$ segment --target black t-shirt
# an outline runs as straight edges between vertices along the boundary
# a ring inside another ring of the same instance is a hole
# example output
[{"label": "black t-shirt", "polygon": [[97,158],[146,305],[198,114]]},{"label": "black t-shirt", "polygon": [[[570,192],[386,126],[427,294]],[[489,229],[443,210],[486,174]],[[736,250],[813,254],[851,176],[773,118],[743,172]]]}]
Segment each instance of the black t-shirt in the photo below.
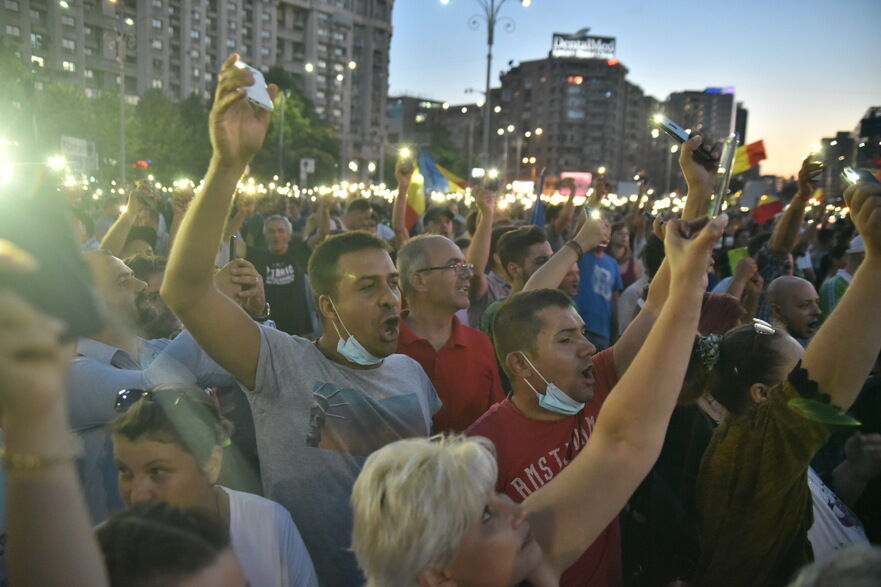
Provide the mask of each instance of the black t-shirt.
[{"label": "black t-shirt", "polygon": [[306,270],[310,253],[307,243],[300,242],[291,245],[284,254],[275,254],[263,249],[249,248],[248,260],[253,263],[264,280],[266,299],[271,307],[271,319],[275,321],[277,328],[287,333],[305,336],[312,335],[313,328],[306,297],[311,294],[306,288]]}]

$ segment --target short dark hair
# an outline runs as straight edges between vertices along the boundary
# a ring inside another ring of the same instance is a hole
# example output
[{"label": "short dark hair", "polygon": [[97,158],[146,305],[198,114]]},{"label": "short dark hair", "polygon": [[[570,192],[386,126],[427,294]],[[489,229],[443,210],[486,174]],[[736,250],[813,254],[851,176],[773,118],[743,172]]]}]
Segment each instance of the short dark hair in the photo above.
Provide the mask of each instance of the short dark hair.
[{"label": "short dark hair", "polygon": [[215,447],[222,446],[229,438],[232,428],[231,423],[221,416],[214,398],[196,386],[184,384],[166,384],[152,388],[152,398],[139,400],[111,423],[111,433],[135,441],[143,437],[160,442],[177,444],[193,455],[200,467],[207,463]]},{"label": "short dark hair", "polygon": [[507,269],[508,264],[512,262],[520,266],[522,266],[528,254],[529,247],[533,245],[542,243],[548,240],[547,234],[543,228],[533,225],[521,227],[506,233],[499,239],[498,246],[499,255],[503,268]]},{"label": "short dark hair", "polygon": [[150,245],[151,249],[156,247],[158,235],[156,230],[148,226],[135,226],[130,229],[125,242],[125,246],[134,241],[139,240],[146,242]]},{"label": "short dark hair", "polygon": [[477,210],[471,210],[468,214],[466,218],[466,230],[469,235],[473,237],[476,231],[479,213]]},{"label": "short dark hair", "polygon": [[353,200],[349,202],[346,208],[346,213],[351,212],[363,212],[372,211],[372,208],[368,199],[363,198],[359,198]]},{"label": "short dark hair", "polygon": [[82,223],[87,237],[94,237],[94,222],[90,216],[82,211],[74,208],[72,212],[73,217],[78,220]]},{"label": "short dark hair", "polygon": [[135,277],[142,281],[147,281],[152,275],[165,271],[167,264],[167,260],[164,256],[137,254],[126,258],[124,262],[133,272]]},{"label": "short dark hair", "polygon": [[535,352],[537,336],[545,325],[537,313],[548,307],[556,307],[565,308],[573,306],[571,298],[559,289],[539,289],[519,292],[504,300],[494,318],[492,328],[494,343],[498,361],[508,375],[512,376],[505,363],[505,357],[510,353],[516,351]]},{"label": "short dark hair", "polygon": [[231,545],[228,533],[218,520],[194,508],[182,508],[163,502],[140,502],[118,513],[97,529],[96,536],[103,555],[111,586],[149,587],[174,584],[193,576],[212,564]]},{"label": "short dark hair", "polygon": [[498,241],[503,235],[516,229],[518,227],[508,224],[502,224],[494,227],[491,234],[490,250],[489,255],[489,261],[488,265],[491,269],[494,265],[494,255],[498,249]]},{"label": "short dark hair", "polygon": [[771,234],[770,232],[763,232],[751,238],[747,246],[747,250],[750,257],[755,257],[758,252],[764,244],[770,240]]},{"label": "short dark hair", "polygon": [[308,273],[313,294],[316,298],[321,295],[327,295],[333,297],[337,296],[339,283],[342,277],[338,271],[339,260],[344,254],[369,249],[377,249],[389,253],[389,247],[386,241],[368,232],[359,230],[360,231],[349,231],[329,237],[320,244],[312,254],[308,264]]}]

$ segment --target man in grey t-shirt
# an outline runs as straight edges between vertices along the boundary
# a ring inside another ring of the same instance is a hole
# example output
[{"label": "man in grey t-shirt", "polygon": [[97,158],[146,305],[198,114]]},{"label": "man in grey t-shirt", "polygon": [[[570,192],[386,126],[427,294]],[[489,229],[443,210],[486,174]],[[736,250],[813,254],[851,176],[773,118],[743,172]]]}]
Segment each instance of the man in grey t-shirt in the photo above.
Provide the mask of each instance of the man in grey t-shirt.
[{"label": "man in grey t-shirt", "polygon": [[[365,232],[352,232],[331,237],[315,249],[309,264],[309,278],[325,332],[316,343],[259,326],[212,284],[213,260],[236,184],[266,135],[270,113],[252,108],[238,89],[254,83],[250,71],[235,67],[236,55],[224,63],[210,120],[213,155],[204,186],[181,225],[168,265],[161,295],[209,355],[236,377],[247,391],[254,419],[265,494],[289,509],[307,544],[322,586],[355,585],[364,583],[349,548],[351,531],[350,490],[368,454],[399,438],[429,435],[432,414],[440,407],[438,398],[422,368],[410,358],[394,354],[397,344],[401,304],[397,272],[382,240]],[[254,284],[252,276],[233,277],[242,288]],[[271,96],[278,91],[270,85]]]}]

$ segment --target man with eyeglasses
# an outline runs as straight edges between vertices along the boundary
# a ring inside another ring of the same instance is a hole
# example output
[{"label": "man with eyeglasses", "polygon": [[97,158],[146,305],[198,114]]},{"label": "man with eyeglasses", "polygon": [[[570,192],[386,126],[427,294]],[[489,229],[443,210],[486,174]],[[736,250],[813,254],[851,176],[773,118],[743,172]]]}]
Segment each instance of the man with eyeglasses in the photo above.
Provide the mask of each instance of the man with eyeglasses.
[{"label": "man with eyeglasses", "polygon": [[474,265],[466,262],[460,248],[447,238],[439,235],[424,235],[409,240],[398,252],[397,264],[408,309],[402,313],[397,352],[411,357],[419,362],[431,380],[444,406],[433,417],[433,432],[462,432],[495,403],[505,398],[492,344],[488,337],[476,329],[463,325],[455,315],[457,311],[469,308]]}]

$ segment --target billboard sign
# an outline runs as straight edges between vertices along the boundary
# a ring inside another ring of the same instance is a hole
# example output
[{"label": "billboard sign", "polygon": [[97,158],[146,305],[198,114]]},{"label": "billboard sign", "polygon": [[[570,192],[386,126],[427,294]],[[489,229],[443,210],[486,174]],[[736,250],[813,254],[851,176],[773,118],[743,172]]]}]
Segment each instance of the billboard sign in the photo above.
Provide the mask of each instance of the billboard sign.
[{"label": "billboard sign", "polygon": [[616,39],[612,37],[578,36],[558,33],[554,33],[553,38],[551,57],[558,58],[567,58],[588,59],[592,58],[609,60],[615,58],[616,46]]}]

